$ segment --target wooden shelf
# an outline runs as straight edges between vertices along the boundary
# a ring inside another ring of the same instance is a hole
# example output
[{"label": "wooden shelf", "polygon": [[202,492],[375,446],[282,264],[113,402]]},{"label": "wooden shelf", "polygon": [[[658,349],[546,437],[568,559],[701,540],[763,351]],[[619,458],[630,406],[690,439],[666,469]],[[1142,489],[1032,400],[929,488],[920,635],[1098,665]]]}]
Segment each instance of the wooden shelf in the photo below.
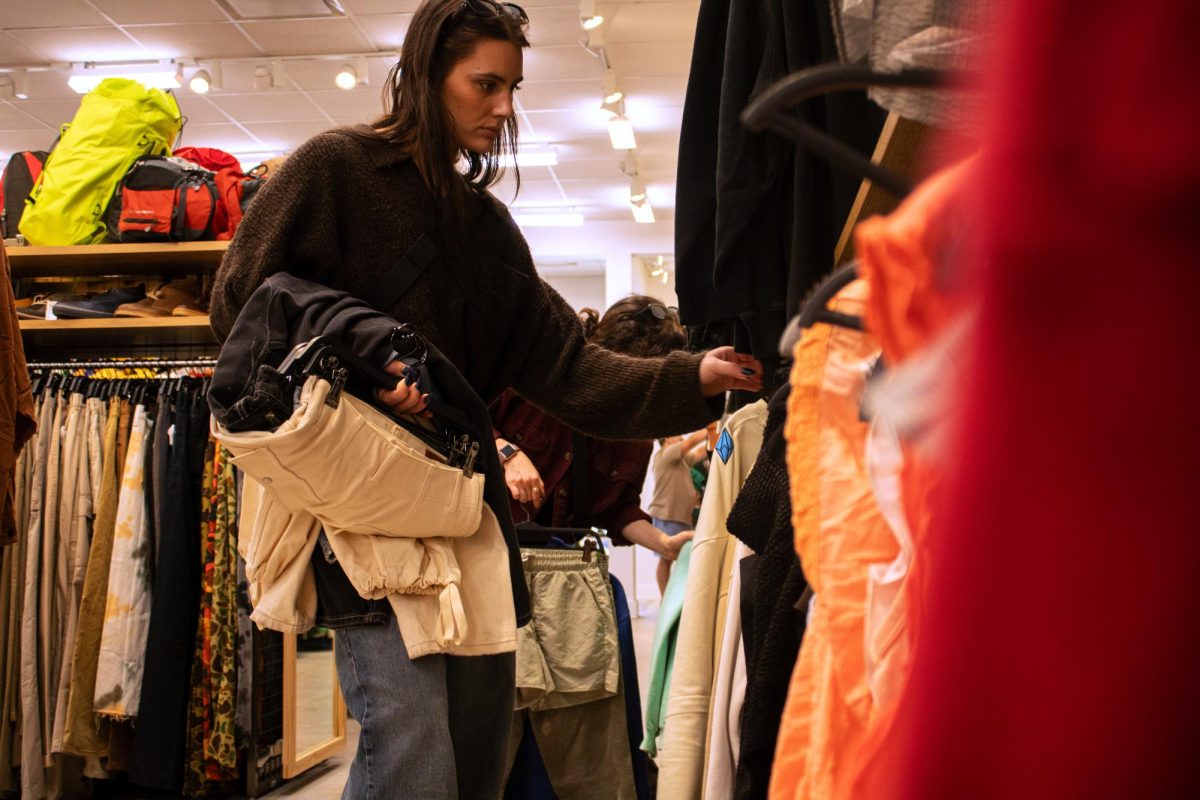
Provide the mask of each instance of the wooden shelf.
[{"label": "wooden shelf", "polygon": [[216,339],[209,326],[209,317],[195,317],[123,318],[53,320],[19,320],[26,349],[68,347],[75,343],[106,346],[125,345],[144,347],[150,345],[176,346],[181,345],[211,345],[216,349]]},{"label": "wooden shelf", "polygon": [[12,247],[7,250],[13,277],[96,276],[142,274],[182,274],[211,271],[215,270],[229,245],[229,241],[204,241],[199,242],[142,244],[113,244],[66,246],[38,246]]}]

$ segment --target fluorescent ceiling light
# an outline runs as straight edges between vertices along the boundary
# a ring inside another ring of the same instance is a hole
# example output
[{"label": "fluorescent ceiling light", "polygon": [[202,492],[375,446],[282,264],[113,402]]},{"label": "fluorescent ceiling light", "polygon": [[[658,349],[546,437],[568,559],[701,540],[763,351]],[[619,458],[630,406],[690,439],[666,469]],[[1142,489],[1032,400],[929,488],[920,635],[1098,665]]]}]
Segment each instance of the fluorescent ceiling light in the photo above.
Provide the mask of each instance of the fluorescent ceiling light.
[{"label": "fluorescent ceiling light", "polygon": [[[517,167],[554,166],[558,164],[557,151],[553,148],[546,149],[522,150],[518,151],[515,163]],[[511,168],[514,164],[510,154],[504,153],[501,159],[502,167]]]},{"label": "fluorescent ceiling light", "polygon": [[136,80],[148,88],[175,89],[181,87],[181,77],[179,68],[158,66],[148,69],[135,66],[102,66],[82,69],[68,77],[68,85],[77,93],[84,94],[92,90],[104,80],[116,77]]},{"label": "fluorescent ceiling light", "polygon": [[583,214],[576,212],[557,212],[553,213],[543,212],[522,212],[518,211],[513,214],[515,222],[522,227],[579,227],[583,225]]},{"label": "fluorescent ceiling light", "polygon": [[654,223],[655,219],[651,205],[648,200],[640,204],[629,204],[636,223]]},{"label": "fluorescent ceiling light", "polygon": [[631,150],[637,147],[635,135],[632,124],[626,117],[619,115],[609,121],[608,126],[611,143],[613,148],[619,150]]}]

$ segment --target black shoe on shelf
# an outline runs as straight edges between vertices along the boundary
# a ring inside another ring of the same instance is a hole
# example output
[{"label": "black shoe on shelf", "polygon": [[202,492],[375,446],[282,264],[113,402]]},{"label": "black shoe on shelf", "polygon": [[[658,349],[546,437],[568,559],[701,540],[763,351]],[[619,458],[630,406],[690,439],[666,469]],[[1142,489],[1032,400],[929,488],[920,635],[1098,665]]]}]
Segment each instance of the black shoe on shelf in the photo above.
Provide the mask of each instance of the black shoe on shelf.
[{"label": "black shoe on shelf", "polygon": [[39,295],[33,298],[28,305],[17,307],[17,316],[22,319],[45,320],[47,308],[50,303],[56,304],[63,301],[80,301],[85,300],[89,297],[85,294],[56,293],[48,295]]},{"label": "black shoe on shelf", "polygon": [[134,286],[113,288],[106,292],[83,300],[61,301],[54,306],[54,314],[61,319],[88,319],[113,317],[116,308],[124,304],[137,302],[145,298],[145,283]]}]

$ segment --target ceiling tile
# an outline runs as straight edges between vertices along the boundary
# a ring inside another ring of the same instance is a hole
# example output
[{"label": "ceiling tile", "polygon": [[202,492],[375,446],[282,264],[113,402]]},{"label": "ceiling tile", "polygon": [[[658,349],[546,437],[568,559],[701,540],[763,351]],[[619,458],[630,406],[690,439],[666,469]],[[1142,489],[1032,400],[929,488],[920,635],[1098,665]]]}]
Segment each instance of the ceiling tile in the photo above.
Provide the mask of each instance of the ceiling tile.
[{"label": "ceiling tile", "polygon": [[619,85],[629,98],[629,102],[637,101],[648,104],[672,106],[682,106],[687,84],[687,75],[644,77],[624,76],[620,67],[616,66]]},{"label": "ceiling tile", "polygon": [[49,128],[57,128],[57,125],[50,125],[34,114],[29,105],[29,101],[3,100],[0,104],[0,130],[9,131],[43,131]]},{"label": "ceiling tile", "polygon": [[302,94],[293,92],[265,92],[256,94],[224,95],[213,93],[209,99],[235,119],[243,123],[260,122],[274,122],[326,120],[321,111]]},{"label": "ceiling tile", "polygon": [[419,4],[419,0],[341,0],[343,6],[352,16],[358,16],[372,14],[401,13],[413,13]]},{"label": "ceiling tile", "polygon": [[568,80],[594,78],[598,81],[602,79],[603,71],[600,61],[578,45],[532,48],[525,54],[524,72],[526,80]]},{"label": "ceiling tile", "polygon": [[341,123],[347,120],[358,122],[370,121],[382,113],[379,86],[369,86],[350,91],[337,90],[316,92],[310,92],[309,97],[328,115]]},{"label": "ceiling tile", "polygon": [[690,45],[694,40],[699,3],[692,0],[677,2],[630,3],[598,6],[598,11],[605,16],[607,40],[610,44],[685,41]]},{"label": "ceiling tile", "polygon": [[517,96],[521,107],[528,111],[577,110],[598,107],[601,101],[602,79],[600,75],[577,80],[550,80],[546,81],[528,80],[523,84]]},{"label": "ceiling tile", "polygon": [[528,37],[533,48],[545,46],[577,45],[586,36],[579,23],[579,7],[577,3],[560,6],[533,9],[529,11],[530,23]]},{"label": "ceiling tile", "polygon": [[220,110],[212,101],[217,92],[204,96],[198,96],[185,89],[177,93],[176,97],[182,113],[187,119],[187,126],[222,123],[229,123],[231,118]]},{"label": "ceiling tile", "polygon": [[356,53],[370,50],[371,46],[358,31],[350,20],[344,19],[276,21],[254,21],[241,23],[246,32],[268,52],[274,55],[286,55],[320,53]]},{"label": "ceiling tile", "polygon": [[614,64],[619,66],[622,76],[638,77],[687,76],[690,68],[692,40],[661,42],[650,46],[644,44],[624,43],[609,43],[607,50]]},{"label": "ceiling tile", "polygon": [[[44,124],[57,130],[62,125],[72,120],[79,107],[79,95],[74,95],[74,99],[50,100],[40,100],[38,95],[31,90],[31,99],[14,104],[25,114],[32,115]],[[9,127],[5,124],[0,124],[0,127]]]},{"label": "ceiling tile", "polygon": [[0,32],[0,65],[9,66],[40,64],[46,62],[37,53],[14,36],[6,32]]},{"label": "ceiling tile", "polygon": [[73,109],[79,105],[80,96],[71,89],[67,82],[69,75],[67,71],[49,70],[41,70],[27,72],[31,101],[54,100],[69,101]]},{"label": "ceiling tile", "polygon": [[285,123],[251,123],[245,126],[270,150],[289,151],[294,149],[313,136],[337,126],[326,121],[304,121]]},{"label": "ceiling tile", "polygon": [[355,20],[362,29],[376,49],[394,50],[399,51],[411,20],[411,14],[381,14],[376,15],[356,17]]},{"label": "ceiling tile", "polygon": [[53,131],[23,130],[21,131],[0,131],[0,153],[9,154],[25,150],[48,150],[56,135]]},{"label": "ceiling tile", "polygon": [[268,143],[258,142],[234,124],[219,124],[188,125],[184,133],[183,144],[187,146],[197,146],[214,147],[228,152],[243,151],[259,151],[272,149]]},{"label": "ceiling tile", "polygon": [[[103,15],[99,13],[88,3],[78,0],[36,0],[36,3],[26,2],[0,2],[0,27],[14,29],[18,28],[92,25],[101,25],[107,23]],[[36,5],[36,13],[31,13],[30,5]]]},{"label": "ceiling tile", "polygon": [[[602,180],[619,179],[623,174],[620,168],[622,155],[610,149],[611,157],[580,159],[567,159],[560,157],[560,162],[554,169],[556,175],[562,180]],[[675,180],[677,158],[638,157],[638,172],[643,178],[650,179]]]},{"label": "ceiling tile", "polygon": [[263,54],[234,24],[226,22],[206,22],[181,25],[150,25],[129,27],[124,30],[146,48],[152,58],[199,57],[224,57],[228,58],[257,56]]},{"label": "ceiling tile", "polygon": [[560,142],[593,135],[607,135],[608,114],[597,107],[577,111],[526,111],[529,126],[522,129],[522,133],[529,129],[531,141]]},{"label": "ceiling tile", "polygon": [[112,26],[105,27],[14,30],[8,32],[42,57],[41,62],[70,62],[138,60],[152,57],[148,52]]},{"label": "ceiling tile", "polygon": [[104,0],[101,6],[103,11],[118,24],[189,22],[218,21],[227,19],[226,15],[216,4],[206,0]]}]

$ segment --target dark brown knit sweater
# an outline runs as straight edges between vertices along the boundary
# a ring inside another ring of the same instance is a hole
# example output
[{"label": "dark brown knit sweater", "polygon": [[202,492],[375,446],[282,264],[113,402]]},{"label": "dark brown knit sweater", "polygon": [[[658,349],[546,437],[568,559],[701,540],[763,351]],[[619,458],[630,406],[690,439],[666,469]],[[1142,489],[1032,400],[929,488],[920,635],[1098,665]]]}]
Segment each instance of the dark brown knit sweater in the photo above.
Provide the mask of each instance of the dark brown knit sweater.
[{"label": "dark brown knit sweater", "polygon": [[505,207],[488,193],[472,193],[464,232],[453,237],[440,233],[434,214],[435,202],[409,157],[395,145],[361,139],[344,131],[329,131],[304,143],[263,187],[248,210],[217,273],[211,304],[212,327],[223,342],[244,302],[268,275],[282,271],[354,294],[369,302],[381,278],[423,233],[436,241],[442,252],[387,313],[414,326],[454,363],[486,403],[511,387],[570,426],[602,438],[645,439],[695,431],[719,415],[722,398],[702,399],[698,377],[699,356],[677,353],[661,359],[638,359],[615,354],[585,342],[581,326],[571,306],[537,276],[528,247]]}]

